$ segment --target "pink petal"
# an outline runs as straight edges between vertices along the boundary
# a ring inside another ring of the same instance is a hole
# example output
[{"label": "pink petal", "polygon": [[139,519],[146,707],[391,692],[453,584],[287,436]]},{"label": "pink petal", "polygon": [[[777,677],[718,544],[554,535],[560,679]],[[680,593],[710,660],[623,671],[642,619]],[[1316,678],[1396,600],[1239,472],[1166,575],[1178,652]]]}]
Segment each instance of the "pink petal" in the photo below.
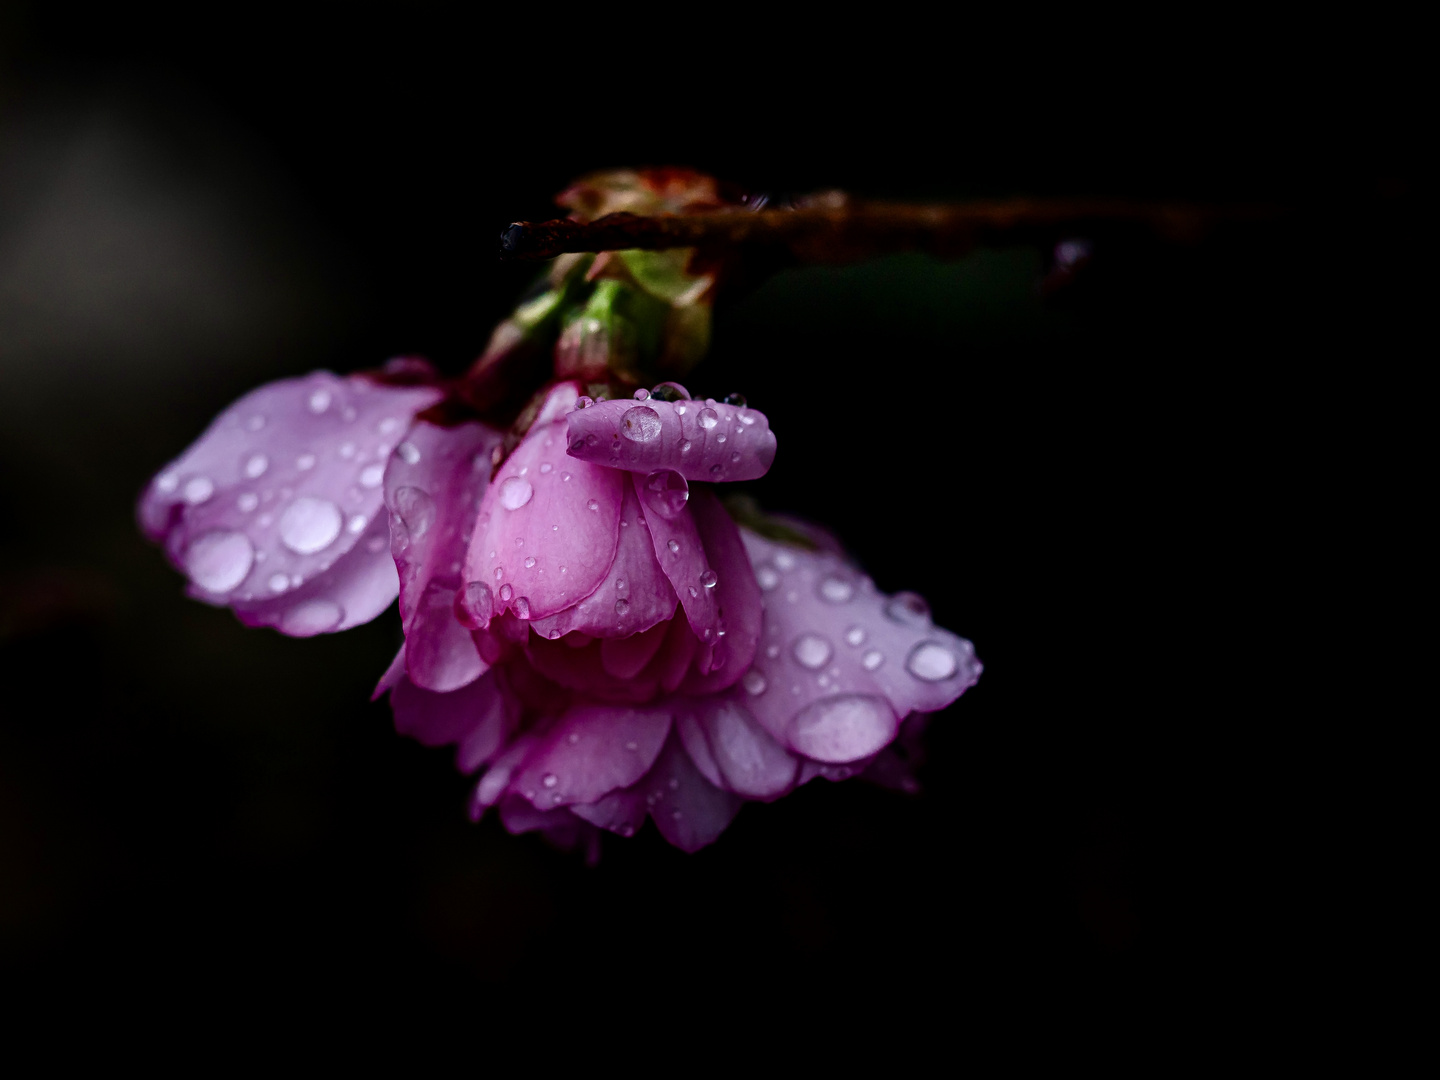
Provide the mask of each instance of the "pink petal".
[{"label": "pink petal", "polygon": [[597,588],[574,606],[542,619],[533,619],[531,624],[536,634],[545,639],[558,638],[567,633],[580,632],[590,636],[608,638],[627,638],[671,618],[675,612],[677,602],[674,590],[657,562],[636,494],[628,482],[622,485],[621,527],[616,554],[608,572]]},{"label": "pink petal", "polygon": [[533,831],[540,831],[546,834],[546,839],[561,849],[572,849],[579,841],[587,825],[564,808],[541,812],[523,799],[511,796],[502,801],[499,812],[502,824],[513,836]]},{"label": "pink petal", "polygon": [[[375,538],[371,528],[382,512],[381,480],[388,457],[417,412],[441,398],[435,386],[385,386],[360,375],[341,378],[324,371],[309,376],[266,384],[231,405],[189,449],[151,482],[139,505],[139,519],[147,535],[164,541],[168,556],[190,577],[190,594],[212,603],[228,604],[248,612],[247,620],[299,636],[352,626],[377,614],[394,597],[388,570],[364,548]],[[339,594],[301,590],[302,586],[331,571]],[[338,566],[353,551],[361,555],[353,567]],[[380,577],[368,586],[357,578],[368,572]]]},{"label": "pink petal", "polygon": [[687,674],[698,649],[699,645],[685,618],[671,619],[668,632],[654,663],[653,672],[658,678],[664,691],[668,693],[675,691]]},{"label": "pink petal", "polygon": [[761,593],[738,529],[710,488],[701,486],[694,490],[690,510],[697,522],[709,565],[716,575],[715,586],[709,591],[714,595],[720,626],[725,634],[713,642],[714,653],[708,665],[699,665],[681,688],[688,694],[712,693],[734,684],[750,667],[756,655],[761,631],[763,613]]},{"label": "pink petal", "polygon": [[371,701],[375,701],[385,693],[393,689],[405,675],[406,667],[406,651],[403,641],[395,657],[382,675],[371,696]]},{"label": "pink petal", "polygon": [[620,679],[633,679],[647,666],[657,653],[669,630],[668,624],[660,623],[641,633],[625,638],[605,638],[600,640],[600,654],[602,665],[608,673]]},{"label": "pink petal", "polygon": [[777,444],[766,417],[756,410],[703,401],[666,402],[650,399],[605,401],[568,413],[568,453],[575,459],[644,474],[660,469],[671,469],[690,481],[718,482],[757,479],[765,474],[774,460]]},{"label": "pink petal", "polygon": [[566,637],[553,642],[532,634],[525,654],[531,667],[541,675],[565,688],[608,702],[639,704],[654,699],[659,686],[658,676],[648,669],[631,678],[618,677],[606,670],[602,654],[602,640],[593,639],[583,648],[571,648]]},{"label": "pink petal", "polygon": [[872,582],[835,555],[780,545],[744,530],[743,539],[765,599],[763,645],[743,680],[747,705],[763,727],[788,749],[824,764],[847,764],[871,757],[894,738],[899,720],[910,712],[942,709],[974,682],[980,671],[969,642],[932,626],[926,614],[916,614],[903,597],[889,598],[877,591]]},{"label": "pink petal", "polygon": [[565,457],[564,424],[560,421],[536,426],[508,458],[484,495],[478,525],[465,561],[465,582],[483,582],[493,591],[496,614],[506,609],[525,619],[540,619],[571,607],[595,591],[609,571],[618,550],[623,474]]},{"label": "pink petal", "polygon": [[[654,555],[677,595],[693,632],[704,643],[714,643],[723,627],[714,589],[719,575],[711,569],[696,520],[688,505],[669,518],[653,513],[645,515]],[[700,495],[697,489],[691,492],[692,497]]]},{"label": "pink petal", "polygon": [[613,791],[633,785],[651,769],[671,727],[671,714],[667,708],[638,709],[591,704],[575,706],[551,727],[509,782],[509,789],[545,809],[578,803],[591,804]]},{"label": "pink petal", "polygon": [[[694,699],[691,709],[679,708],[677,723],[684,745],[698,768],[714,783],[747,798],[769,800],[783,795],[795,786],[800,761],[785,750],[760,726],[743,703],[731,695]],[[703,760],[707,755],[718,776],[712,774]]]},{"label": "pink petal", "polygon": [[494,672],[489,672],[454,692],[439,693],[418,687],[407,678],[402,678],[390,695],[397,732],[414,738],[429,747],[458,742],[457,764],[462,772],[471,772],[495,754],[519,721],[518,704],[504,689]]},{"label": "pink petal", "polygon": [[613,792],[593,804],[576,804],[569,807],[571,813],[599,827],[626,837],[633,836],[643,823],[647,810],[643,793],[637,787]]},{"label": "pink petal", "polygon": [[644,795],[648,811],[667,842],[688,852],[693,852],[715,841],[733,819],[743,802],[741,798],[710,783],[696,768],[676,736],[667,742],[653,769],[635,789]]},{"label": "pink petal", "polygon": [[523,763],[528,755],[534,751],[540,740],[540,734],[537,730],[518,734],[482,774],[473,791],[470,803],[470,815],[473,820],[478,820],[486,809],[498,802],[508,790],[510,781],[514,773]]},{"label": "pink petal", "polygon": [[573,380],[568,380],[556,384],[551,388],[536,417],[531,426],[547,424],[563,418],[574,408],[581,391],[580,384]]},{"label": "pink petal", "polygon": [[491,450],[502,442],[502,435],[477,422],[444,429],[422,420],[415,424],[390,460],[384,479],[385,504],[390,514],[391,550],[400,576],[400,610],[407,641],[407,671],[415,684],[441,692],[456,689],[479,677],[486,668],[467,629],[456,619],[454,607],[462,583],[460,571],[491,470]]}]

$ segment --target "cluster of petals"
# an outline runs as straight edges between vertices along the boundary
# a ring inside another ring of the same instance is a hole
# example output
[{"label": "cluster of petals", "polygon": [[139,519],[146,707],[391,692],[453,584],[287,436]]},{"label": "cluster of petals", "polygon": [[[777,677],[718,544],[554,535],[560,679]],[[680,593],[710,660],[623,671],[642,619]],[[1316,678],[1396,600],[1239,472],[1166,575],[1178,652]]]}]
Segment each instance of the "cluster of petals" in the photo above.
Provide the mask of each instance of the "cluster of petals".
[{"label": "cluster of petals", "polygon": [[914,787],[901,729],[954,701],[981,673],[970,643],[934,625],[916,594],[884,595],[817,529],[803,546],[769,539],[735,524],[715,494],[714,484],[761,477],[773,462],[777,443],[764,414],[741,405],[694,399],[673,383],[664,395],[592,403],[574,382],[554,386],[522,441],[502,459],[503,434],[477,421],[436,423],[424,412],[442,396],[432,383],[316,375],[263,386],[227,410],[189,451],[154,480],[140,503],[141,522],[189,577],[193,596],[231,606],[246,621],[298,635],[342,629],[375,616],[398,594],[406,641],[376,692],[389,692],[398,730],[430,745],[456,744],[458,768],[479,775],[470,806],[475,817],[494,806],[510,832],[542,830],[558,843],[596,845],[602,829],[629,837],[650,817],[668,842],[692,852],[718,838],[745,801],[771,801],[818,776],[836,780],[860,774],[903,789]]}]

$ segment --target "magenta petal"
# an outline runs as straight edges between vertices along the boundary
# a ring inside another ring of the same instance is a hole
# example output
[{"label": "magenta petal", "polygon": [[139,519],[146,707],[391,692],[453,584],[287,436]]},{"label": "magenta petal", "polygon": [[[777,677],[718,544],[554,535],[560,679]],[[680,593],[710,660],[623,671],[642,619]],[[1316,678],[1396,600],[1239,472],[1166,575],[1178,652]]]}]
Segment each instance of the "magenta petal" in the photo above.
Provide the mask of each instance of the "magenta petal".
[{"label": "magenta petal", "polygon": [[396,655],[381,677],[372,693],[371,701],[375,701],[381,696],[395,687],[405,675],[406,667],[405,645],[403,641]]},{"label": "magenta petal", "polygon": [[640,704],[653,699],[658,688],[658,676],[646,670],[631,678],[617,677],[605,669],[601,652],[602,642],[591,638],[583,648],[570,648],[568,637],[553,642],[532,635],[526,648],[526,656],[532,668],[546,679],[568,689],[578,691],[603,701]]},{"label": "magenta petal", "polygon": [[629,483],[623,483],[619,541],[611,567],[598,587],[575,605],[548,617],[531,621],[535,633],[546,639],[558,638],[568,633],[578,632],[600,638],[627,638],[673,617],[677,603],[675,592],[657,562],[636,494]]},{"label": "magenta petal", "polygon": [[568,453],[575,459],[644,474],[660,469],[673,470],[690,481],[722,482],[756,479],[766,474],[776,455],[776,441],[765,416],[756,410],[703,401],[649,401],[621,400],[602,402],[568,414]]},{"label": "magenta petal", "polygon": [[574,706],[551,727],[512,778],[508,787],[543,809],[578,803],[593,803],[614,790],[631,786],[652,767],[672,724],[669,708],[635,708],[589,704]]},{"label": "magenta petal", "polygon": [[478,525],[465,560],[465,581],[482,583],[492,590],[496,614],[508,609],[523,619],[540,619],[571,607],[595,591],[613,564],[618,546],[623,474],[566,458],[563,421],[535,426],[506,461],[484,495]]},{"label": "magenta petal", "polygon": [[520,734],[511,741],[480,777],[473,791],[470,804],[470,816],[477,821],[485,810],[496,803],[506,793],[515,770],[521,767],[527,756],[535,750],[540,740],[540,733],[531,731]]},{"label": "magenta petal", "polygon": [[486,668],[466,627],[455,617],[454,606],[462,582],[460,571],[490,473],[492,449],[502,443],[502,435],[476,422],[445,429],[421,420],[414,425],[391,458],[384,480],[385,503],[390,515],[391,549],[400,578],[400,610],[407,641],[407,671],[412,682],[434,691],[451,691],[477,678]]},{"label": "magenta petal", "polygon": [[698,665],[681,688],[688,694],[712,693],[734,684],[752,664],[757,652],[763,617],[761,592],[738,528],[710,489],[702,486],[693,490],[690,508],[704,542],[707,561],[716,577],[713,593],[723,636],[711,643],[714,650],[708,665]]},{"label": "magenta petal", "polygon": [[[691,720],[702,735],[720,776],[719,785],[748,798],[766,800],[781,796],[795,786],[800,761],[781,746],[760,726],[743,703],[731,697],[711,696],[695,700],[693,713],[683,713],[681,720]],[[688,739],[684,742],[697,766],[701,764]],[[687,728],[681,723],[682,739]],[[709,778],[709,771],[701,768]]]},{"label": "magenta petal", "polygon": [[932,625],[918,597],[887,597],[836,555],[777,544],[746,531],[742,534],[765,599],[763,646],[743,682],[749,708],[763,727],[790,750],[825,764],[855,763],[876,753],[893,739],[900,719],[912,711],[932,711],[946,706],[977,679],[980,669],[969,642]]},{"label": "magenta petal", "polygon": [[[673,587],[695,636],[703,643],[714,643],[723,627],[714,589],[719,577],[707,562],[706,551],[695,517],[687,504],[669,518],[653,513],[645,515],[653,548],[653,555]],[[691,492],[692,498],[699,495],[698,489]]]},{"label": "magenta petal", "polygon": [[741,798],[710,783],[697,769],[677,738],[670,738],[651,772],[636,787],[644,796],[650,814],[666,841],[688,852],[693,852],[715,841],[733,819],[743,802]]},{"label": "magenta petal", "polygon": [[585,825],[566,809],[543,811],[537,809],[521,798],[509,796],[500,803],[499,812],[502,824],[513,835],[520,835],[526,832],[539,831],[546,833],[548,839],[559,847],[568,849],[575,845]]},{"label": "magenta petal", "polygon": [[[152,481],[139,505],[139,519],[148,536],[163,540],[170,559],[189,576],[191,594],[209,602],[233,605],[247,620],[299,636],[345,628],[374,617],[394,597],[388,569],[365,548],[375,539],[370,527],[381,514],[381,482],[388,457],[417,412],[438,400],[442,391],[430,386],[381,386],[363,376],[340,377],[318,371],[306,377],[267,384],[239,400],[218,417],[196,443]],[[328,592],[301,588],[328,572],[336,588]],[[353,566],[340,566],[353,551],[360,556]],[[380,579],[367,585],[360,576],[377,572]]]},{"label": "magenta petal", "polygon": [[709,741],[693,707],[687,707],[682,703],[678,703],[675,718],[675,729],[685,750],[701,774],[714,786],[724,788],[728,786],[710,748]]},{"label": "magenta petal", "polygon": [[668,624],[660,623],[641,633],[625,638],[602,638],[599,647],[602,665],[609,674],[621,679],[633,679],[649,664],[660,648],[669,630]]},{"label": "magenta petal", "polygon": [[518,720],[518,709],[492,671],[454,692],[438,693],[417,686],[407,678],[402,678],[390,695],[397,731],[431,747],[460,742],[457,762],[462,772],[472,771],[495,753]]},{"label": "magenta petal", "polygon": [[599,827],[626,837],[633,836],[643,823],[647,810],[643,793],[637,787],[613,792],[593,804],[576,804],[569,807],[571,813]]}]

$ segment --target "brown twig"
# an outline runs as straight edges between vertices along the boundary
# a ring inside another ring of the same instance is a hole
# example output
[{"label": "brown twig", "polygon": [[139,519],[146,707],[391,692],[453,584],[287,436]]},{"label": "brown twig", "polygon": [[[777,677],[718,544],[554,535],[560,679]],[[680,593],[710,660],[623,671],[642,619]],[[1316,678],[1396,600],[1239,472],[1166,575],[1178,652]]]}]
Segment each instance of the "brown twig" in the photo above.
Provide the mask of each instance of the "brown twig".
[{"label": "brown twig", "polygon": [[1081,233],[1116,226],[1143,227],[1172,242],[1194,242],[1219,223],[1273,219],[1283,212],[1280,207],[1259,205],[1213,206],[1185,203],[1147,203],[1110,199],[1016,199],[928,205],[850,201],[837,194],[794,209],[736,210],[642,217],[626,213],[611,214],[589,223],[560,220],[512,223],[500,236],[500,257],[511,260],[544,260],[563,253],[632,249],[707,248],[752,245],[785,248],[804,262],[840,263],[892,252],[917,250],[944,257],[960,256],[978,244],[1020,243],[1062,232]]}]

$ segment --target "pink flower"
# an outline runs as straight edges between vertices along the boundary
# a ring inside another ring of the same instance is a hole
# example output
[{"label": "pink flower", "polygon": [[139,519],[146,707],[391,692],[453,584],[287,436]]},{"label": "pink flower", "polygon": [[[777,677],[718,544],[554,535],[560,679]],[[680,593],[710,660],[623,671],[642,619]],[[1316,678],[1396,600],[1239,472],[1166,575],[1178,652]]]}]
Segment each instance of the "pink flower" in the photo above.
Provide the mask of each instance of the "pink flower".
[{"label": "pink flower", "polygon": [[210,603],[229,606],[249,625],[270,626],[294,637],[341,630],[372,620],[396,598],[397,584],[382,486],[387,463],[415,452],[406,436],[417,414],[443,397],[430,367],[419,360],[396,360],[380,374],[339,377],[324,371],[264,385],[232,404],[183,455],[160,472],[142,496],[138,509],[141,527],[149,538],[162,542],[171,561],[188,576],[191,596]]},{"label": "pink flower", "polygon": [[479,500],[465,479],[480,425],[441,429],[419,424],[411,439],[426,448],[409,468],[397,464],[385,479],[403,598],[419,593],[402,651],[376,692],[390,691],[398,729],[430,745],[458,743],[457,764],[466,773],[487,765],[472,798],[474,816],[494,805],[512,833],[541,829],[560,842],[596,844],[596,827],[631,836],[649,815],[669,842],[690,851],[716,840],[745,800],[772,801],[819,775],[838,780],[861,772],[897,787],[914,786],[905,762],[891,748],[906,718],[944,708],[977,679],[981,669],[968,642],[932,625],[924,601],[915,595],[883,596],[820,531],[798,527],[810,547],[781,543],[736,526],[704,481],[754,479],[769,469],[777,447],[765,416],[746,407],[682,399],[588,402],[573,384],[560,384]]}]

